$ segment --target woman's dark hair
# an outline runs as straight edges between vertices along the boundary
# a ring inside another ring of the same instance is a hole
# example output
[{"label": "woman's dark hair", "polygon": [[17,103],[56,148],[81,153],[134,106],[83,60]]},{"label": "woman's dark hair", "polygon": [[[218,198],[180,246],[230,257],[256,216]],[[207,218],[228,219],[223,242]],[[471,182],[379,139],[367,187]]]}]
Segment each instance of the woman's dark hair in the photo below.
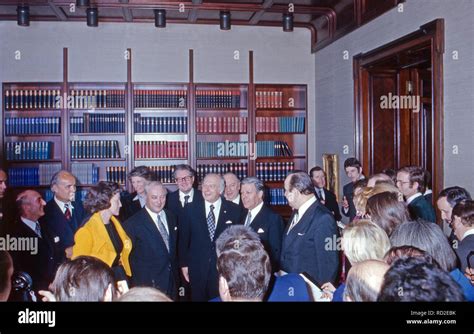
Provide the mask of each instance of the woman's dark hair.
[{"label": "woman's dark hair", "polygon": [[383,193],[376,194],[368,198],[366,206],[366,212],[369,214],[372,221],[384,229],[388,236],[390,236],[397,226],[410,220],[409,213],[405,202],[400,201],[398,195],[392,192],[381,192]]},{"label": "woman's dark hair", "polygon": [[109,266],[97,258],[86,256],[80,256],[72,260],[61,264],[56,273],[54,281],[51,285],[52,291],[58,301],[103,301],[108,287],[112,286],[112,295],[114,296],[116,291],[113,273]]},{"label": "woman's dark hair", "polygon": [[13,264],[12,260],[8,252],[4,250],[0,251],[0,294],[1,294],[6,290],[9,285],[10,276],[9,275],[9,271]]},{"label": "woman's dark hair", "polygon": [[99,212],[99,211],[108,209],[111,205],[110,201],[115,194],[120,193],[121,190],[119,185],[115,182],[101,181],[98,184],[89,190],[84,201],[84,208],[91,213]]},{"label": "woman's dark hair", "polygon": [[404,245],[405,246],[391,247],[387,253],[384,258],[384,261],[390,266],[394,262],[400,258],[413,257],[423,257],[426,262],[433,263],[438,263],[432,257],[432,256],[417,247]]}]

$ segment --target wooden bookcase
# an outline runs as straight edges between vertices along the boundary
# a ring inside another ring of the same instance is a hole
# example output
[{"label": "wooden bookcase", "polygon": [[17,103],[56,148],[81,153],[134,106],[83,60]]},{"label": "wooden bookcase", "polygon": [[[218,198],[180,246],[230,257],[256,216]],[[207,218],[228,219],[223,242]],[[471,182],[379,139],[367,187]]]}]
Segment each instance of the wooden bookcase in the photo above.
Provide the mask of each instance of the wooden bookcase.
[{"label": "wooden bookcase", "polygon": [[[127,64],[127,82],[68,82],[67,77],[67,49],[64,50],[64,83],[3,83],[2,131],[3,165],[8,171],[10,187],[21,189],[27,187],[47,190],[52,173],[62,168],[70,170],[78,177],[80,186],[86,188],[102,180],[116,181],[131,189],[125,176],[131,168],[141,165],[151,166],[161,181],[173,189],[172,172],[176,164],[187,163],[197,170],[199,183],[206,173],[235,172],[240,178],[255,175],[264,181],[268,188],[266,199],[283,216],[288,217],[291,212],[284,197],[283,180],[289,170],[307,170],[307,86],[296,84],[254,84],[252,72],[249,83],[193,83],[193,52],[190,50],[190,79],[188,83],[140,83],[131,81],[131,56]],[[251,53],[250,68],[253,72],[253,53]]]}]

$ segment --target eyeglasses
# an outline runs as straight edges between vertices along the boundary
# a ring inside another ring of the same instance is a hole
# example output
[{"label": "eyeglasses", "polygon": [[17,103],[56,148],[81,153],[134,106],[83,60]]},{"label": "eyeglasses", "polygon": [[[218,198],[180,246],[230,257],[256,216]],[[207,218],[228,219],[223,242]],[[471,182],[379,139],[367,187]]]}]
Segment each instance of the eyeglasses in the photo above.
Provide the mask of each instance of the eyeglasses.
[{"label": "eyeglasses", "polygon": [[410,181],[408,181],[396,180],[397,185],[398,183],[403,184],[410,183]]},{"label": "eyeglasses", "polygon": [[191,180],[192,176],[188,176],[190,175],[187,176],[182,178],[175,178],[175,182],[177,183],[184,182],[189,182]]}]

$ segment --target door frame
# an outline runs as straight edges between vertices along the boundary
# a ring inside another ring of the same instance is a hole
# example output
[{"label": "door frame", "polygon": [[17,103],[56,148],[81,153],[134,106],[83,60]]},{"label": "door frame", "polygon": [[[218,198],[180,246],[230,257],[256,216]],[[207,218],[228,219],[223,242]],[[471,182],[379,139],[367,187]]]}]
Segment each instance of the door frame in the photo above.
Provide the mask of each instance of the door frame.
[{"label": "door frame", "polygon": [[432,187],[434,199],[443,188],[444,178],[443,160],[444,156],[444,141],[443,76],[444,32],[444,19],[437,19],[421,26],[418,30],[365,53],[361,53],[353,57],[354,98],[355,126],[355,155],[361,163],[364,171],[369,174],[374,173],[371,169],[371,156],[372,146],[370,134],[372,130],[369,110],[370,106],[368,92],[364,93],[364,88],[368,86],[368,67],[387,58],[391,57],[405,50],[429,43],[431,47],[432,81],[432,104],[433,108],[432,135]]}]

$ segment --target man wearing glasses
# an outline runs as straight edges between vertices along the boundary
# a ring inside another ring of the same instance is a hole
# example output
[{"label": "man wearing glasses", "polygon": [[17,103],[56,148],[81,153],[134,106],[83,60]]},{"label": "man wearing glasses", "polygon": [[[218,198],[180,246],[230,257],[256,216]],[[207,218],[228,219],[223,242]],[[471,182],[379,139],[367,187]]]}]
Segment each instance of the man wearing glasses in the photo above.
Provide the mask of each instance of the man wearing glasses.
[{"label": "man wearing glasses", "polygon": [[167,203],[167,208],[171,211],[178,217],[178,222],[180,217],[184,213],[188,205],[189,204],[195,201],[203,201],[202,192],[192,187],[195,181],[195,171],[189,165],[181,164],[177,165],[173,175],[177,186],[178,190],[168,194]]}]

